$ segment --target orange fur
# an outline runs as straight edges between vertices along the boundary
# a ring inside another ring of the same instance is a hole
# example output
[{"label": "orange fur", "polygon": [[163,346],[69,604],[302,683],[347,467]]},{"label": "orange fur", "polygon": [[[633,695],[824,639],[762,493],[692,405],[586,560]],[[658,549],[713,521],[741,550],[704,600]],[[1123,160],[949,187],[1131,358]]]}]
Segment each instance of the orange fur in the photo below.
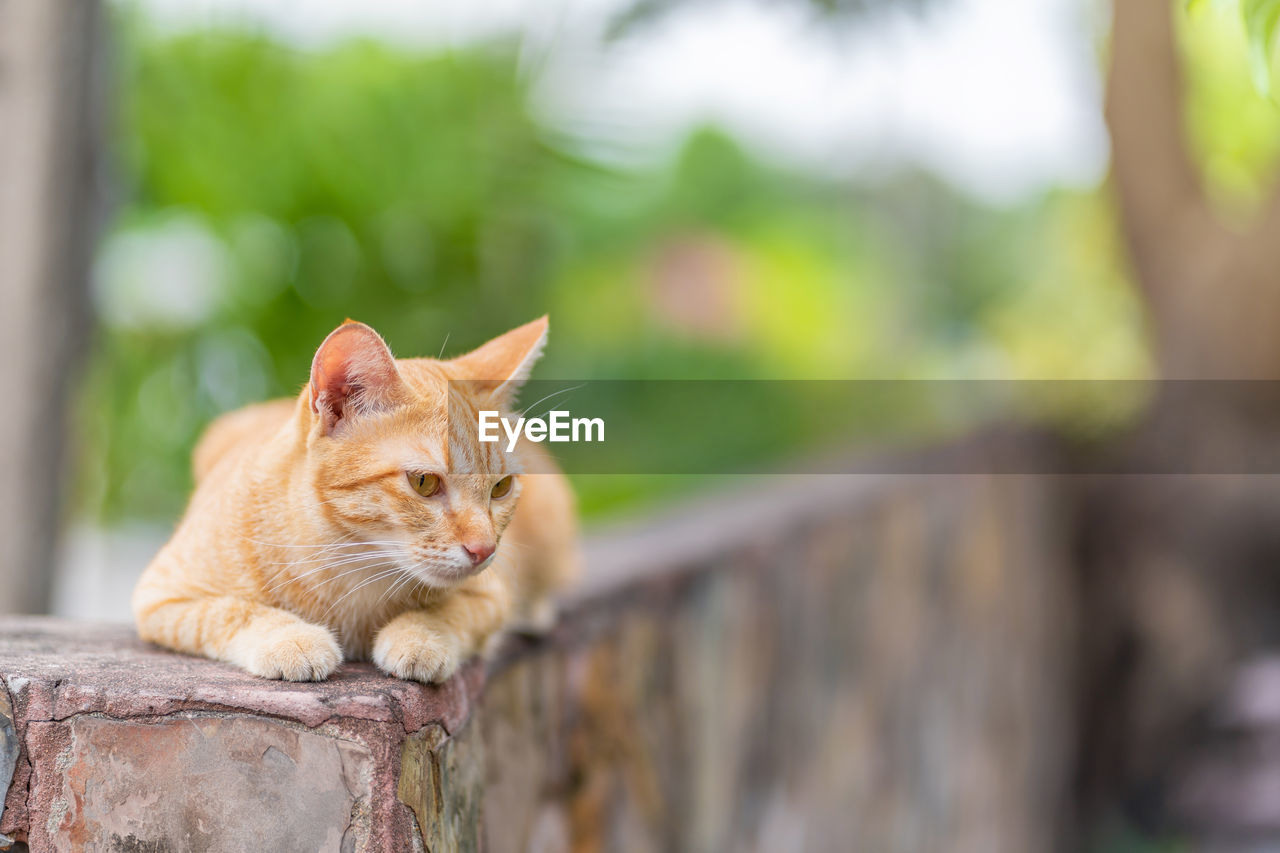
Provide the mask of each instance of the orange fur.
[{"label": "orange fur", "polygon": [[[460,359],[394,359],[372,328],[348,321],[330,335],[317,352],[310,381],[297,398],[255,405],[222,417],[209,428],[193,455],[197,486],[185,516],[170,540],[145,571],[134,592],[133,607],[141,638],[180,651],[227,661],[263,677],[313,681],[327,677],[343,659],[372,659],[387,673],[432,682],[447,679],[463,660],[486,649],[501,630],[518,622],[546,624],[551,594],[577,573],[576,525],[572,493],[545,453],[526,443],[510,455],[476,440],[474,415],[478,407],[507,409],[545,342],[546,317],[501,336]],[[439,475],[442,491],[424,498],[409,482],[413,473]],[[491,499],[491,487],[510,472],[517,476],[510,495]],[[492,557],[475,565],[494,546]]]}]

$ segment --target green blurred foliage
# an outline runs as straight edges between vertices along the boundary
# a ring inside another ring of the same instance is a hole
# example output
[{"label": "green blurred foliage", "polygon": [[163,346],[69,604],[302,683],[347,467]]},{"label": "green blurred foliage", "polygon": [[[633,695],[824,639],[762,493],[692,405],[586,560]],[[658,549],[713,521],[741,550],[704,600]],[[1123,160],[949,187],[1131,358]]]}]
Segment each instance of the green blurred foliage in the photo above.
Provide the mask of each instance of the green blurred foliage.
[{"label": "green blurred foliage", "polygon": [[373,323],[403,352],[436,353],[451,330],[460,345],[540,313],[548,278],[566,239],[561,190],[568,181],[589,179],[592,173],[549,147],[524,109],[524,87],[513,78],[509,53],[498,49],[431,57],[409,56],[372,43],[352,43],[317,55],[295,51],[250,35],[215,32],[160,39],[135,23],[125,29],[117,141],[128,201],[105,251],[111,260],[100,279],[99,305],[107,321],[89,379],[91,457],[102,462],[99,504],[109,512],[172,515],[187,487],[184,459],[203,425],[219,412],[259,397],[295,392],[305,379],[316,342],[349,314]]},{"label": "green blurred foliage", "polygon": [[1178,37],[1185,64],[1187,126],[1194,152],[1212,194],[1223,213],[1240,221],[1247,220],[1266,200],[1264,195],[1277,179],[1276,165],[1280,160],[1280,105],[1274,96],[1260,94],[1255,77],[1259,44],[1242,23],[1239,10],[1229,3],[1201,3],[1179,18]]},{"label": "green blurred foliage", "polygon": [[[81,510],[103,519],[176,517],[190,488],[189,455],[201,429],[217,414],[255,400],[298,392],[318,341],[348,315],[374,325],[401,356],[455,354],[544,312],[552,317],[551,345],[537,375],[542,378],[694,378],[1135,377],[1147,371],[1140,312],[1125,281],[1108,208],[1098,197],[1058,194],[1011,211],[982,208],[929,177],[907,176],[873,187],[824,180],[759,161],[735,140],[710,127],[693,133],[675,154],[645,167],[619,168],[580,153],[592,148],[534,119],[513,44],[427,54],[362,40],[306,51],[241,31],[158,34],[134,16],[119,20],[116,152],[123,204],[99,257],[95,297],[101,325],[82,402]],[[655,475],[641,478],[582,477],[579,484],[588,513],[627,506],[689,483]]]},{"label": "green blurred foliage", "polygon": [[1273,57],[1277,33],[1280,29],[1280,0],[1215,0],[1211,3],[1206,0],[1186,0],[1185,7],[1188,12],[1202,15],[1210,6],[1217,10],[1220,18],[1226,13],[1235,19],[1233,28],[1239,35],[1233,40],[1238,42],[1237,55],[1247,62],[1249,75],[1254,91],[1263,96],[1270,96],[1272,88],[1272,79],[1275,75]]}]

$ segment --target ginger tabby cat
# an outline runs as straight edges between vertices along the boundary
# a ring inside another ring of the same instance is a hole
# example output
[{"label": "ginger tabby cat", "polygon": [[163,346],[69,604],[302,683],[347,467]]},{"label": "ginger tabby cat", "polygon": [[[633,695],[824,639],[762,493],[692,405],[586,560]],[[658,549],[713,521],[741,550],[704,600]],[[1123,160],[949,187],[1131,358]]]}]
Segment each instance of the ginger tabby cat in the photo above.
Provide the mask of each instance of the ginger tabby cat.
[{"label": "ginger tabby cat", "polygon": [[224,416],[211,426],[195,451],[196,489],[181,525],[142,575],[132,599],[140,637],[171,649],[226,661],[265,678],[323,680],[345,659],[370,659],[391,676],[429,682],[445,681],[469,656],[485,651],[502,630],[517,621],[545,626],[551,616],[549,594],[572,578],[578,563],[574,501],[567,482],[537,445],[524,444],[512,454],[477,439],[477,409],[508,410],[546,341],[546,317],[508,332],[466,355],[450,360],[394,359],[383,340],[369,326],[349,321],[328,336],[315,355],[308,384],[297,399],[261,403]]}]

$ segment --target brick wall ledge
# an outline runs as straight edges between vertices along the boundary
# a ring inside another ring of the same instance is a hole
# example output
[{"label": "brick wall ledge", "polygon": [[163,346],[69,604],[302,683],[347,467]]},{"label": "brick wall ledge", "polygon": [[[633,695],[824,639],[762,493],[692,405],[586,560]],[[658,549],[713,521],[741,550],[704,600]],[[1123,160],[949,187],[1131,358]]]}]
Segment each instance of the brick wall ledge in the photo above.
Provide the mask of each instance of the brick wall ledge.
[{"label": "brick wall ledge", "polygon": [[[20,841],[34,850],[177,851],[567,850],[588,840],[602,849],[781,849],[862,839],[866,849],[926,849],[931,826],[942,840],[969,831],[976,849],[1045,849],[1036,836],[1050,825],[1053,705],[1052,671],[1059,644],[1054,620],[1056,539],[1051,497],[1036,478],[844,476],[771,478],[737,493],[706,497],[651,519],[595,532],[587,544],[588,578],[566,601],[557,627],[543,639],[513,638],[490,666],[472,663],[446,685],[429,687],[388,678],[367,664],[346,664],[323,684],[263,681],[219,663],[167,653],[138,642],[130,627],[26,617],[0,619],[0,790],[5,790],[0,846]],[[923,828],[895,843],[892,817],[872,801],[895,793]],[[954,715],[927,726],[920,710],[964,698]],[[975,765],[995,779],[985,793],[970,790]],[[1010,735],[991,743],[993,724]]]}]

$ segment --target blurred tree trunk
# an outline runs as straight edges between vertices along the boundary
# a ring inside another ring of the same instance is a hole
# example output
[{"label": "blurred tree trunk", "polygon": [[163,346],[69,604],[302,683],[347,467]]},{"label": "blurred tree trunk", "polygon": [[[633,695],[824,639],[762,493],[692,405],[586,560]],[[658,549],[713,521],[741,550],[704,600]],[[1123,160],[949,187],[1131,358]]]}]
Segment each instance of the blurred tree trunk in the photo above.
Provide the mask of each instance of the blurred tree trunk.
[{"label": "blurred tree trunk", "polygon": [[1090,481],[1078,492],[1082,622],[1081,802],[1086,812],[1123,802],[1130,817],[1168,820],[1187,746],[1204,733],[1203,722],[1241,657],[1280,640],[1274,627],[1280,624],[1280,489],[1276,478],[1241,475],[1250,453],[1273,444],[1280,431],[1280,410],[1273,392],[1257,383],[1180,381],[1280,379],[1280,196],[1247,227],[1229,227],[1215,215],[1187,143],[1181,70],[1173,16],[1184,5],[1174,0],[1115,0],[1106,113],[1112,143],[1113,179],[1132,268],[1144,294],[1163,387],[1142,425],[1107,451],[1136,462],[1129,470],[1185,471],[1198,459],[1229,450],[1233,462],[1217,476],[1110,477]]},{"label": "blurred tree trunk", "polygon": [[95,214],[96,87],[101,11],[96,0],[5,0],[0,3],[0,361],[5,379],[4,411],[0,421],[0,612],[42,612],[49,608],[67,431],[69,391],[88,326],[88,271]]},{"label": "blurred tree trunk", "polygon": [[1215,216],[1187,148],[1182,84],[1170,0],[1122,0],[1113,4],[1112,60],[1107,89],[1107,118],[1112,142],[1113,174],[1133,267],[1147,299],[1163,377],[1173,379],[1280,379],[1280,336],[1274,331],[1280,312],[1280,285],[1275,276],[1280,257],[1280,193],[1248,229],[1230,229]]}]

